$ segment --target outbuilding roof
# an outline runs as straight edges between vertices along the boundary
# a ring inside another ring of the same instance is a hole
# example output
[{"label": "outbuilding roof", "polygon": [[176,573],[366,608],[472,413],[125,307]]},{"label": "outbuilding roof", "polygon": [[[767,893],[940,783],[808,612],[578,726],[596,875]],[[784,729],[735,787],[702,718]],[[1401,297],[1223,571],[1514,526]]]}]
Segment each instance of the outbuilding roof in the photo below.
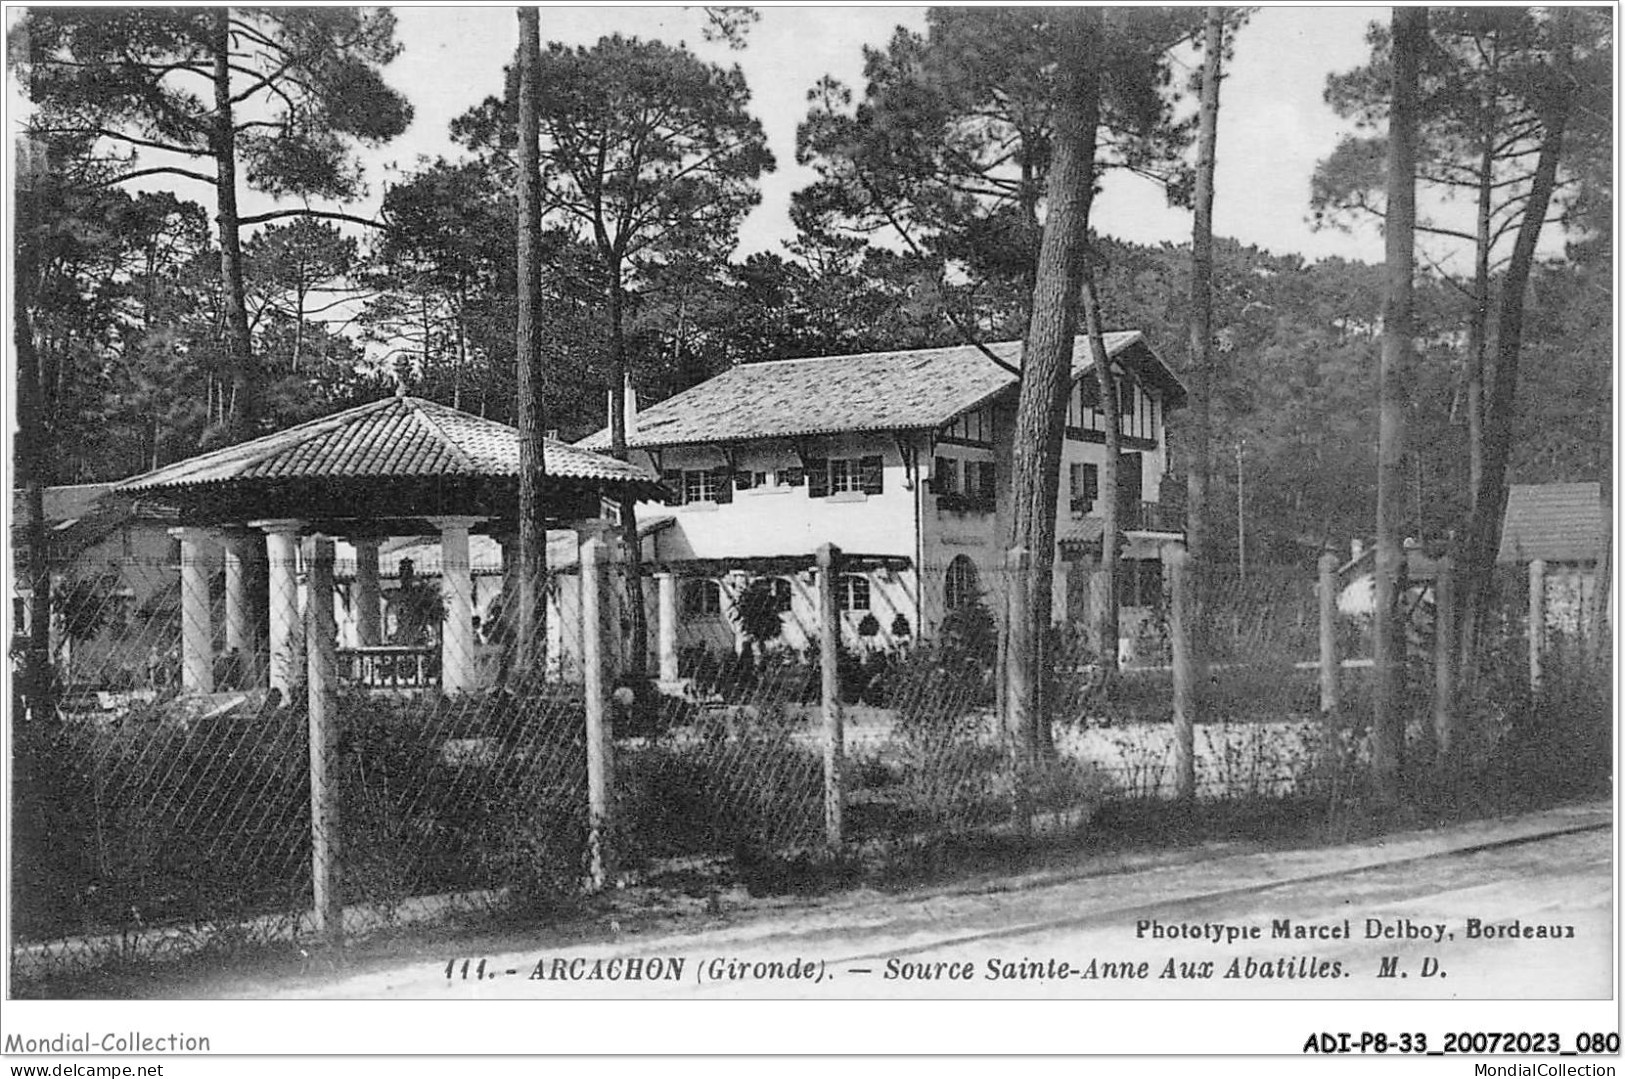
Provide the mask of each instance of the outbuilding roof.
[{"label": "outbuilding roof", "polygon": [[1525,563],[1537,560],[1590,563],[1598,559],[1609,532],[1608,518],[1603,504],[1600,484],[1592,482],[1513,485],[1509,488],[1498,560],[1503,563]]},{"label": "outbuilding roof", "polygon": [[[152,492],[252,480],[347,479],[417,479],[518,477],[519,441],[517,429],[428,400],[398,395],[159,468],[118,484],[120,493]],[[548,477],[614,484],[652,484],[656,480],[636,465],[550,439],[544,441],[544,461]]]},{"label": "outbuilding roof", "polygon": [[[1017,385],[1018,377],[972,344],[952,347],[761,362],[741,365],[636,414],[627,445],[642,448],[874,430],[935,429]],[[1167,407],[1178,407],[1186,391],[1175,375],[1156,357],[1137,330],[1105,334],[1107,353],[1164,393]],[[1020,340],[988,344],[987,349],[1008,365],[1020,365],[1022,346]],[[1093,366],[1088,338],[1080,335],[1074,340],[1073,371],[1077,377]],[[602,450],[611,444],[606,428],[576,444]]]},{"label": "outbuilding roof", "polygon": [[[112,482],[46,487],[41,494],[49,549],[51,558],[68,558],[87,548],[127,523],[136,520],[157,521],[162,528],[177,518],[173,510],[149,500],[138,500],[116,494]],[[22,553],[28,549],[26,493],[23,489],[13,489],[11,536],[14,548]]]}]

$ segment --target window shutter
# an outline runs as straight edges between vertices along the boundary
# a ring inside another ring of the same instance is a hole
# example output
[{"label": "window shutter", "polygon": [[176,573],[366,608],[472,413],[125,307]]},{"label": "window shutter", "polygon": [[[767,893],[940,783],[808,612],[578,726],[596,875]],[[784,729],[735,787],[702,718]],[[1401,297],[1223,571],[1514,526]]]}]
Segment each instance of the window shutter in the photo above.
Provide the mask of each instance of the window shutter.
[{"label": "window shutter", "polygon": [[994,462],[980,462],[978,466],[979,480],[979,494],[983,501],[990,506],[994,505],[996,501],[996,471]]},{"label": "window shutter", "polygon": [[662,482],[671,491],[672,504],[681,505],[685,503],[684,484],[684,476],[682,470],[663,470],[661,474]]},{"label": "window shutter", "polygon": [[827,463],[826,459],[807,459],[805,463],[809,498],[823,498],[829,496],[829,479]]},{"label": "window shutter", "polygon": [[724,467],[712,471],[715,503],[726,504],[731,503],[733,494],[733,474],[731,469]]},{"label": "window shutter", "polygon": [[930,482],[930,491],[935,494],[951,493],[944,481],[947,474],[948,463],[946,458],[939,456],[934,458],[933,464],[932,475]]},{"label": "window shutter", "polygon": [[867,495],[878,495],[883,493],[884,483],[884,475],[883,458],[879,456],[866,456],[859,459],[859,468],[860,490]]}]

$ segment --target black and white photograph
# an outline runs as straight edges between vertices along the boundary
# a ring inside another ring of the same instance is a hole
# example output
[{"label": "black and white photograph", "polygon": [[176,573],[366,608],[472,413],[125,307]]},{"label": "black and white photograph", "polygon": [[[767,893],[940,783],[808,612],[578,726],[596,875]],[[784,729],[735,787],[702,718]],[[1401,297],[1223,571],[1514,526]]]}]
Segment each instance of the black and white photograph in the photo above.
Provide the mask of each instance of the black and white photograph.
[{"label": "black and white photograph", "polygon": [[1553,1058],[1504,1075],[1610,1075],[1619,1056],[1614,587],[1616,5],[1501,6],[5,6],[10,646],[6,715],[4,1057],[13,1065],[132,1064],[130,1075],[265,1074],[285,1054],[1008,1053],[1342,1057]]}]

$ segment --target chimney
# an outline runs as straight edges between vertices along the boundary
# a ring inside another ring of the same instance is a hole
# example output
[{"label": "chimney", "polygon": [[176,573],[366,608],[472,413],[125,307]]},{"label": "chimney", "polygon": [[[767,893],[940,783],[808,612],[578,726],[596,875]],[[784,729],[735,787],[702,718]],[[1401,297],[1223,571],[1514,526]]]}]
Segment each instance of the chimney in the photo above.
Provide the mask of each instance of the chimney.
[{"label": "chimney", "polygon": [[630,441],[636,433],[636,418],[638,410],[637,396],[628,370],[625,376],[623,386],[623,398],[624,420],[627,439]]},{"label": "chimney", "polygon": [[[637,402],[629,371],[625,376],[623,387],[623,413],[626,436],[629,441],[636,431]],[[612,430],[614,417],[614,398],[613,391],[607,391],[606,422]]]}]

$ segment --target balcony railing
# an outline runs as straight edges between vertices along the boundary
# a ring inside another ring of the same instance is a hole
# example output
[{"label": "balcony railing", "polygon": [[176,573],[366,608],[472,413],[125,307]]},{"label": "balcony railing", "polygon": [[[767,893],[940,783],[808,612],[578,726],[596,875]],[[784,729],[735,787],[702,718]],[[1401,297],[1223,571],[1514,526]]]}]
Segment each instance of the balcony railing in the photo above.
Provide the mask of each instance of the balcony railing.
[{"label": "balcony railing", "polygon": [[370,646],[338,650],[341,678],[350,684],[371,689],[424,689],[438,686],[440,682],[440,649],[436,646]]},{"label": "balcony railing", "polygon": [[1185,529],[1185,515],[1183,506],[1160,503],[1137,502],[1123,504],[1121,529],[1173,533],[1182,533]]}]

